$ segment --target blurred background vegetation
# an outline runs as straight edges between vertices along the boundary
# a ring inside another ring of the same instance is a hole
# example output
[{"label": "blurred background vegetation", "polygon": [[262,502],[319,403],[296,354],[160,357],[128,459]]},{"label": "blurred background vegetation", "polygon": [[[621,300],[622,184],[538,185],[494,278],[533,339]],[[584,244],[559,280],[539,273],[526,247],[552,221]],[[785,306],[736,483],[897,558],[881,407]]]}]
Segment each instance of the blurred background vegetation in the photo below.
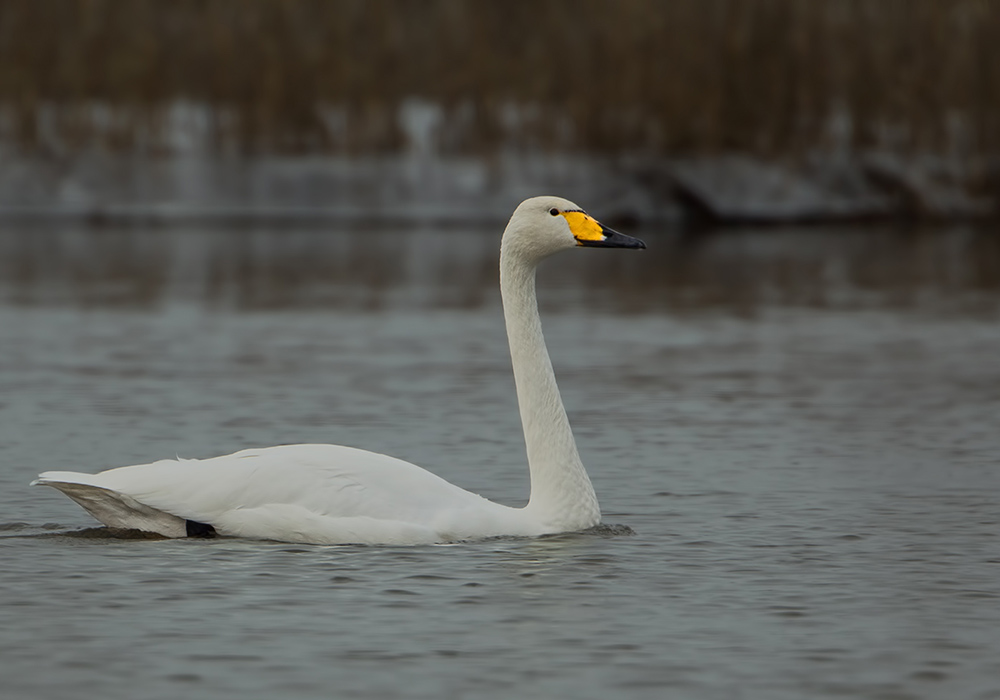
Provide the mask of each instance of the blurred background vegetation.
[{"label": "blurred background vegetation", "polygon": [[123,149],[164,147],[162,136],[169,110],[180,103],[205,107],[213,146],[245,152],[381,153],[400,149],[404,140],[397,115],[408,99],[436,104],[445,115],[436,146],[443,154],[486,153],[501,148],[588,152],[639,152],[672,156],[739,151],[766,156],[792,155],[819,148],[880,148],[912,153],[994,154],[1000,145],[1000,3],[983,0],[523,0],[486,1],[444,0],[170,0],[4,0],[0,5],[0,113],[4,139],[27,152],[84,145]]}]

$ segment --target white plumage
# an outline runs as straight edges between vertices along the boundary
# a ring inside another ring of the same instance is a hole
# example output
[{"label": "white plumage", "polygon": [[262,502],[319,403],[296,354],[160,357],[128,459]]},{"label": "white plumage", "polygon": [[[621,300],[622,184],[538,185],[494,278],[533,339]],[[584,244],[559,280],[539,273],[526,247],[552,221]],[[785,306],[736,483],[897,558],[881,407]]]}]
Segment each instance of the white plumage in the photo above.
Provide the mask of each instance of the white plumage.
[{"label": "white plumage", "polygon": [[492,502],[460,488],[415,465],[386,455],[338,445],[295,445],[246,450],[205,460],[166,460],[90,474],[62,471],[44,472],[34,483],[57,487],[108,527],[137,529],[172,537],[186,537],[192,525],[227,536],[321,544],[415,544],[464,540],[503,535],[529,536],[586,529],[601,521],[597,498],[579,457],[542,336],[535,295],[535,268],[540,260],[560,250],[581,246],[644,248],[643,242],[603,227],[569,201],[553,197],[537,197],[525,201],[514,211],[501,243],[501,291],[531,478],[531,497],[525,508],[513,508]]}]

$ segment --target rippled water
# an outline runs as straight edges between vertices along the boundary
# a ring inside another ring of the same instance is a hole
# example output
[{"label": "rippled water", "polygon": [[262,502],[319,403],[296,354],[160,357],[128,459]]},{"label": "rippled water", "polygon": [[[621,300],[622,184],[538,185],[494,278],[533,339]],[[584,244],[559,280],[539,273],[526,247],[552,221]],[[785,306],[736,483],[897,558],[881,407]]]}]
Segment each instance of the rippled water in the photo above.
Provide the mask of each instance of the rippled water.
[{"label": "rippled water", "polygon": [[511,698],[998,698],[1000,689],[1000,241],[991,231],[751,230],[721,234],[644,233],[649,251],[582,251],[548,262],[541,272],[543,322],[571,419],[608,523],[632,528],[546,538],[421,547],[315,547],[225,539],[168,541],[112,536],[60,493],[26,486],[37,472],[52,468],[89,471],[170,456],[209,456],[255,445],[318,441],[350,444],[406,458],[474,491],[516,505],[527,495],[527,478],[495,280],[496,232],[415,230],[321,231],[22,228],[0,236],[0,673],[5,698]]}]

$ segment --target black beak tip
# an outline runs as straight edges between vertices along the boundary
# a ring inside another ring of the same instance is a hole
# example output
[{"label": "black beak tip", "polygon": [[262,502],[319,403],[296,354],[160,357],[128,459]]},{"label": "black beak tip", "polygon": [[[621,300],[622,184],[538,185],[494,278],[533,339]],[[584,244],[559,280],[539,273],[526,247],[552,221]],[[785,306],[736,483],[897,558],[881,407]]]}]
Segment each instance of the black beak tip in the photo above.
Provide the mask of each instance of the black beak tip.
[{"label": "black beak tip", "polygon": [[581,244],[603,247],[609,247],[633,249],[645,249],[647,246],[643,241],[637,238],[623,234],[607,227],[602,227],[602,231],[604,235],[603,240],[590,242],[584,242]]},{"label": "black beak tip", "polygon": [[634,237],[621,234],[616,234],[615,241],[620,247],[635,249],[646,249],[647,247],[644,241]]}]

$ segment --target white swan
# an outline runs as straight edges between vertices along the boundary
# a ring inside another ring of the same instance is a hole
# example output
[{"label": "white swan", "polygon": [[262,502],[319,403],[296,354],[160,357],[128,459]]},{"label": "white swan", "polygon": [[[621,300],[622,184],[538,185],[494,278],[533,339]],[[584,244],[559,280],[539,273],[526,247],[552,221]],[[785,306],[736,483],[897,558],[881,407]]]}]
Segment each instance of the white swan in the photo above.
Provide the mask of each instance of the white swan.
[{"label": "white swan", "polygon": [[534,197],[517,206],[502,238],[500,261],[501,293],[530,472],[531,490],[529,503],[521,509],[500,505],[458,487],[413,464],[381,454],[335,445],[295,445],[246,450],[205,460],[166,460],[89,474],[60,471],[43,472],[33,483],[56,487],[109,527],[136,529],[173,537],[219,534],[228,536],[318,544],[415,544],[465,540],[504,535],[527,536],[582,530],[600,523],[600,512],[595,493],[580,459],[545,346],[536,304],[535,271],[540,260],[558,251],[579,246],[645,248],[644,242],[604,227],[571,202],[557,197]]}]

